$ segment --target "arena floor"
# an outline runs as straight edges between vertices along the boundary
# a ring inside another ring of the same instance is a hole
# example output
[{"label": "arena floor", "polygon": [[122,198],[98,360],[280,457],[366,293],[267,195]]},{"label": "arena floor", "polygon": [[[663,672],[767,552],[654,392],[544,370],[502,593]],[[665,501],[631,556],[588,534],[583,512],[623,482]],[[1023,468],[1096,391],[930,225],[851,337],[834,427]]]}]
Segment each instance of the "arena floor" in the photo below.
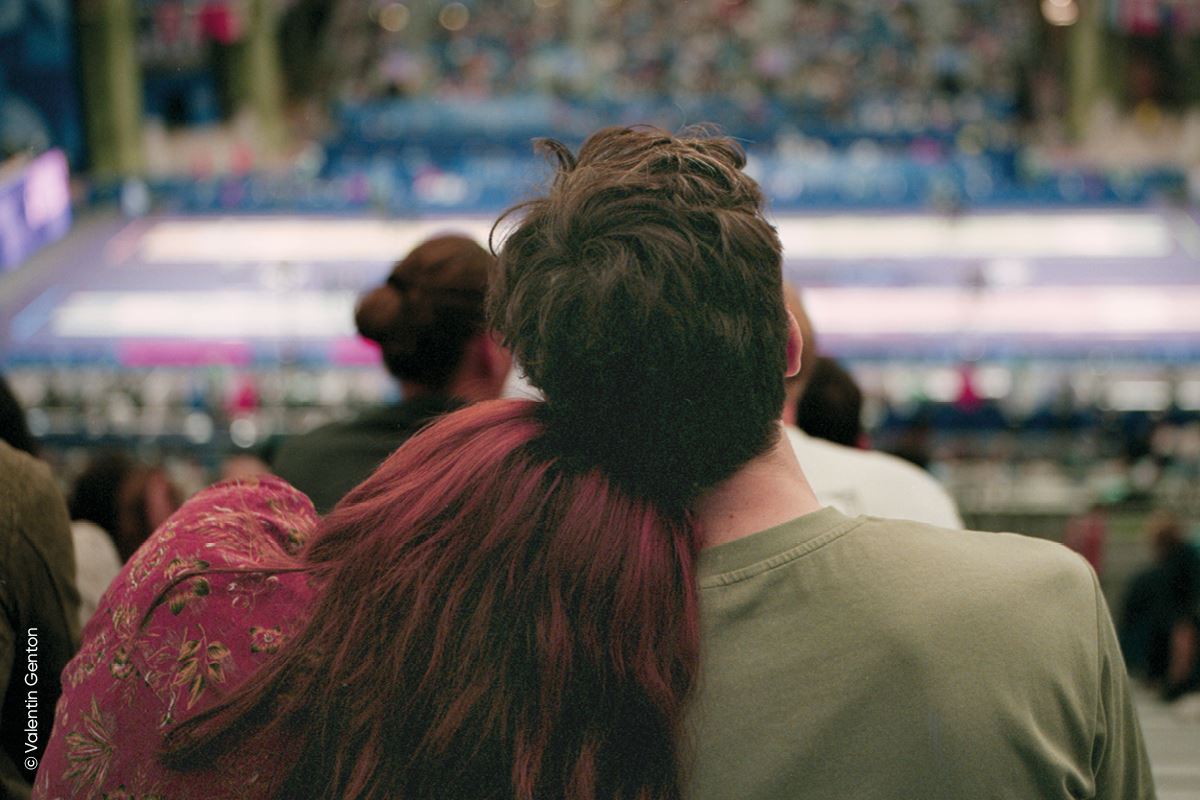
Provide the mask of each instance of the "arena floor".
[{"label": "arena floor", "polygon": [[[1011,353],[1087,358],[1095,349],[1177,359],[1200,358],[1200,225],[1195,215],[1172,211],[1018,211],[956,216],[891,214],[783,216],[775,219],[784,245],[786,275],[801,287],[825,349],[840,356],[884,358],[900,349],[915,357],[949,359]],[[131,220],[112,214],[83,218],[63,241],[49,247],[0,285],[0,315],[11,324],[0,328],[0,362],[101,363],[116,366],[270,363],[291,357],[320,364],[364,364],[375,357],[354,336],[351,313],[357,292],[380,279],[394,259],[431,234],[457,229],[486,242],[492,217],[449,217],[402,220],[375,218],[274,216],[152,216]]]},{"label": "arena floor", "polygon": [[1200,694],[1193,694],[1169,706],[1159,701],[1147,692],[1139,690],[1137,694],[1137,705],[1150,757],[1159,800],[1200,800]]}]

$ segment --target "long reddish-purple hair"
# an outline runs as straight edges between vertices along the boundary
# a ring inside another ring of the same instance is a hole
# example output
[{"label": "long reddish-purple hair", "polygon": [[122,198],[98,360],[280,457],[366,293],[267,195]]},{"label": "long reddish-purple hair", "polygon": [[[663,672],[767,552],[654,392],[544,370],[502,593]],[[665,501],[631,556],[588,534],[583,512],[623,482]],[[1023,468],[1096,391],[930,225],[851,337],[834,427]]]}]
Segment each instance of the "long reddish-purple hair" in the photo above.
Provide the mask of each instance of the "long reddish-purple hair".
[{"label": "long reddish-purple hair", "polygon": [[163,758],[178,769],[202,769],[252,735],[278,737],[296,749],[279,782],[279,798],[602,798],[644,800],[680,797],[679,728],[684,704],[698,669],[698,627],[693,565],[698,546],[694,524],[685,510],[666,510],[617,486],[601,472],[565,462],[547,442],[540,403],[494,400],[451,414],[408,441],[326,518],[303,556],[321,585],[308,626],[227,700],[169,732]]}]

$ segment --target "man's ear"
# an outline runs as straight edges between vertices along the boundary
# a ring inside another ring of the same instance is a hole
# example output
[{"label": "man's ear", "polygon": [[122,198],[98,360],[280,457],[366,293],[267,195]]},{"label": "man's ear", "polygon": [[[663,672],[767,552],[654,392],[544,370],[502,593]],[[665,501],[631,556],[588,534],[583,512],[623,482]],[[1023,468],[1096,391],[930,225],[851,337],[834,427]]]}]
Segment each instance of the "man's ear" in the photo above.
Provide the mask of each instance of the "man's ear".
[{"label": "man's ear", "polygon": [[802,365],[803,337],[799,324],[792,313],[787,311],[788,326],[787,349],[786,353],[787,363],[785,377],[794,377],[799,373]]},{"label": "man's ear", "polygon": [[479,338],[480,354],[489,373],[498,388],[503,386],[512,367],[512,357],[510,352],[501,342],[499,335],[487,330]]}]

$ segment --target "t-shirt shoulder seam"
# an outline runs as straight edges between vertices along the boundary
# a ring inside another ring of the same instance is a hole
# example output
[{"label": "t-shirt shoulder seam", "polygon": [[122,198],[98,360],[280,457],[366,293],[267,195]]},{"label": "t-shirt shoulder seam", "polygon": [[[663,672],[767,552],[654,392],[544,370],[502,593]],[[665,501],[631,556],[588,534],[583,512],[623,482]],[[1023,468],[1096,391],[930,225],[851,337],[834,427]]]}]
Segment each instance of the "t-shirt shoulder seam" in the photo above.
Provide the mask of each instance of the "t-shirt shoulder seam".
[{"label": "t-shirt shoulder seam", "polygon": [[869,518],[859,517],[847,519],[828,531],[785,550],[770,557],[741,568],[717,573],[699,580],[699,590],[703,590],[727,586],[752,578],[788,564],[814,552],[866,523]]}]

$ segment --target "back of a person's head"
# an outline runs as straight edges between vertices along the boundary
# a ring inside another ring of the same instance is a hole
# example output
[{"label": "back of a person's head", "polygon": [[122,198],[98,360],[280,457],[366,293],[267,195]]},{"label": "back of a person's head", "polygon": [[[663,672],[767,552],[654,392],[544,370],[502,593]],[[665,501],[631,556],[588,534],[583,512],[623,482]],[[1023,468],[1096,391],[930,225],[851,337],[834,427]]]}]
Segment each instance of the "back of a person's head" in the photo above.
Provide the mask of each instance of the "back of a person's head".
[{"label": "back of a person's head", "polygon": [[700,537],[687,501],[769,447],[781,407],[787,343],[778,240],[761,215],[759,188],[741,173],[742,154],[731,142],[642,130],[606,130],[587,140],[577,160],[558,148],[563,166],[547,198],[530,204],[499,256],[500,278],[490,309],[548,401],[489,401],[446,415],[407,442],[324,518],[303,556],[319,590],[308,624],[234,694],[170,731],[163,758],[174,768],[204,770],[236,757],[238,743],[250,736],[287,743],[294,758],[278,778],[275,797],[435,798],[677,800],[681,797],[683,713],[699,669],[699,618],[695,566]]},{"label": "back of a person's head", "polygon": [[7,384],[2,375],[0,375],[0,440],[17,450],[36,456],[38,452],[36,442],[28,426],[24,410]]},{"label": "back of a person's head", "polygon": [[161,468],[147,465],[120,451],[110,451],[97,454],[75,481],[69,504],[71,519],[92,522],[104,530],[112,538],[123,561],[128,560],[157,527],[178,507],[181,501],[178,491]]},{"label": "back of a person's head", "polygon": [[546,195],[514,209],[515,225],[499,247],[497,274],[489,295],[489,318],[533,383],[544,393],[563,451],[577,450],[635,490],[686,502],[767,449],[777,434],[786,364],[787,322],[781,295],[781,247],[774,229],[763,217],[760,187],[742,171],[745,155],[731,139],[708,137],[702,129],[677,136],[652,128],[609,128],[592,135],[575,155],[555,141],[542,144],[558,161],[558,171]]},{"label": "back of a person's head", "polygon": [[138,465],[128,454],[117,451],[99,452],[92,457],[85,468],[74,481],[69,503],[71,520],[91,522],[103,529],[115,539],[119,527],[120,507],[120,496],[123,484]]},{"label": "back of a person's head", "polygon": [[852,375],[835,360],[828,357],[818,357],[814,365],[811,374],[797,405],[796,425],[810,435],[852,447],[858,445],[862,436],[861,418],[863,401],[862,393]]},{"label": "back of a person's head", "polygon": [[461,363],[468,341],[484,329],[484,301],[489,273],[495,261],[490,253],[470,238],[458,235],[441,235],[423,242],[396,264],[386,282],[363,296],[356,311],[356,325],[362,335],[380,345],[385,365],[396,378],[418,384],[433,391],[443,390]]},{"label": "back of a person's head", "polygon": [[1146,535],[1157,560],[1163,561],[1168,559],[1178,551],[1178,546],[1185,541],[1185,529],[1179,517],[1171,511],[1161,509],[1157,509],[1148,516],[1145,523]]}]

